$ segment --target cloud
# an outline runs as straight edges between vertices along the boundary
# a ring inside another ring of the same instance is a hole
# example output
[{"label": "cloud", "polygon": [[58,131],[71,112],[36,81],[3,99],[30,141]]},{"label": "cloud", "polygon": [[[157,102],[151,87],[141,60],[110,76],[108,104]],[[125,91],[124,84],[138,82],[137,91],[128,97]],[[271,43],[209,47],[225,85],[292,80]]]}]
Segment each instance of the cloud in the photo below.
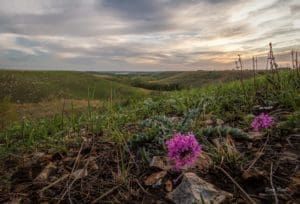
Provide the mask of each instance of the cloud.
[{"label": "cloud", "polygon": [[268,0],[264,1],[256,0],[243,1],[223,0],[99,0],[68,0],[62,1],[40,0],[32,0],[24,1],[12,0],[8,1],[0,0],[0,66],[15,68],[97,70],[141,70],[204,69],[231,69],[234,60],[239,52],[246,60],[254,55],[264,56],[268,48],[268,44],[271,40],[279,57],[279,61],[286,64],[288,57],[285,53],[292,48],[299,48],[300,42],[299,2],[295,0]]}]

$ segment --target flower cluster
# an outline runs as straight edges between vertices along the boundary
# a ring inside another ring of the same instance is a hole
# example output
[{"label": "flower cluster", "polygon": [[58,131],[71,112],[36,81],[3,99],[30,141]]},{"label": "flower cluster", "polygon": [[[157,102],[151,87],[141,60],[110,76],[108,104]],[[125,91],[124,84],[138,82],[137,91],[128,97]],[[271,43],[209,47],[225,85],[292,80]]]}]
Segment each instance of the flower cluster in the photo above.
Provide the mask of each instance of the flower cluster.
[{"label": "flower cluster", "polygon": [[173,166],[174,170],[178,170],[186,168],[192,166],[202,151],[202,147],[201,146],[198,142],[193,134],[191,133],[186,134],[176,133],[171,139],[166,142],[166,144],[168,152],[168,159]]},{"label": "flower cluster", "polygon": [[273,122],[273,120],[272,116],[269,115],[264,113],[261,113],[261,114],[255,117],[251,124],[251,126],[255,131],[259,131],[259,130],[267,128],[271,126]]}]

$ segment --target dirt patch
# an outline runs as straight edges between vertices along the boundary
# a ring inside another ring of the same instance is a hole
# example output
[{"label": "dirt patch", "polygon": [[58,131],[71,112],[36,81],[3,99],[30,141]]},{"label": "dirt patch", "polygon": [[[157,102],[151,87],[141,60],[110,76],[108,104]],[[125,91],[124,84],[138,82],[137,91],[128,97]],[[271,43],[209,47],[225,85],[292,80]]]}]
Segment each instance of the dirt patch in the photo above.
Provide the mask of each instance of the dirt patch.
[{"label": "dirt patch", "polygon": [[[87,132],[83,137],[81,145],[69,144],[67,152],[36,152],[22,156],[10,155],[1,162],[0,202],[7,202],[38,203],[44,202],[65,203],[171,203],[166,194],[173,192],[182,183],[182,173],[170,170],[163,161],[154,166],[154,162],[147,163],[135,154],[135,149],[129,149],[126,144],[115,144],[102,135],[96,135]],[[211,145],[217,146],[220,151],[223,147],[222,142],[227,142],[226,147],[234,147],[234,154],[239,160],[233,162],[225,158],[213,162],[208,158],[202,158],[201,163],[186,171],[194,173],[206,182],[213,184],[216,188],[231,194],[230,203],[243,203],[247,202],[264,203],[299,203],[299,171],[300,139],[298,134],[288,134],[284,137],[277,136],[276,132],[269,132],[261,138],[253,140],[235,139],[222,139],[216,144],[211,141]]]}]

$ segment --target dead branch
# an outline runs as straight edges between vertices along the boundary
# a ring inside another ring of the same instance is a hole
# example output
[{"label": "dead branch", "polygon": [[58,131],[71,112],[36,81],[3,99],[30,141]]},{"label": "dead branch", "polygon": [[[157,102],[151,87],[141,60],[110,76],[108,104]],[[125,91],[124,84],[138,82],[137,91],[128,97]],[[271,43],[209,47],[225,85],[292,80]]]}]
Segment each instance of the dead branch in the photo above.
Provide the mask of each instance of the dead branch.
[{"label": "dead branch", "polygon": [[98,202],[105,197],[116,190],[117,189],[123,185],[121,184],[120,184],[116,186],[111,189],[103,194],[99,197],[92,201],[92,203],[97,203]]},{"label": "dead branch", "polygon": [[242,197],[250,203],[253,204],[257,203],[246,193],[246,192],[231,176],[221,167],[217,166],[215,167],[220,170],[235,184],[241,192],[242,193]]},{"label": "dead branch", "polygon": [[248,172],[254,165],[262,155],[269,140],[269,135],[267,135],[267,138],[265,142],[260,149],[257,155],[250,165],[249,166],[245,171],[246,172]]},{"label": "dead branch", "polygon": [[274,194],[275,202],[275,204],[278,204],[278,199],[277,195],[276,190],[273,183],[273,162],[271,163],[270,172],[270,184],[272,188],[272,190]]}]

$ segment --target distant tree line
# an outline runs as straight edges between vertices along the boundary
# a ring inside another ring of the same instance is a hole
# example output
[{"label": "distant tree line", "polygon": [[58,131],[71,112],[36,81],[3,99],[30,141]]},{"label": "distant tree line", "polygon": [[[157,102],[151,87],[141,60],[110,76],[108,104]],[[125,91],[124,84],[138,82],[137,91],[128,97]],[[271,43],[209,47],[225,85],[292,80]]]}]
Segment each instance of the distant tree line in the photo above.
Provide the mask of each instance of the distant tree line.
[{"label": "distant tree line", "polygon": [[133,86],[151,90],[168,91],[170,91],[179,90],[183,88],[178,84],[176,83],[168,84],[162,84],[146,82],[138,81],[134,81],[130,84]]}]

